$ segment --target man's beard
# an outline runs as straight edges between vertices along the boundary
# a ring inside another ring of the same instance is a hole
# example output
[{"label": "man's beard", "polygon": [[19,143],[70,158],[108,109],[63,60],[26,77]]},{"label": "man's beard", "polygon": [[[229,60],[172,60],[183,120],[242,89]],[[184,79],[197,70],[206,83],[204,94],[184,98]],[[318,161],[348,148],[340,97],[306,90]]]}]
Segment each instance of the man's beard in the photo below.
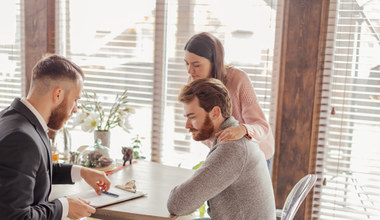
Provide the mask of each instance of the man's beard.
[{"label": "man's beard", "polygon": [[58,130],[63,127],[64,122],[68,119],[69,116],[67,114],[67,99],[64,99],[61,104],[54,109],[51,113],[50,117],[49,118],[48,124],[47,124],[49,128],[54,130]]},{"label": "man's beard", "polygon": [[202,126],[199,130],[195,129],[190,129],[190,132],[198,131],[198,133],[196,134],[193,133],[193,139],[196,141],[201,141],[209,139],[212,135],[214,131],[214,127],[210,118],[207,114],[204,121],[204,122]]}]

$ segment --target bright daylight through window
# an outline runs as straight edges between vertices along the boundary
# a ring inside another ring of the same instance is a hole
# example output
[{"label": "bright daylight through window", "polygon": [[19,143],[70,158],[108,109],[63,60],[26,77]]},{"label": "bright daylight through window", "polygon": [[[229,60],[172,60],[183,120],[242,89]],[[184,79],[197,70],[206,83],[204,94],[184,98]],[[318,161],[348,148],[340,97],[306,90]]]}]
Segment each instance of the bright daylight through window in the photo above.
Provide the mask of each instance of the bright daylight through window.
[{"label": "bright daylight through window", "polygon": [[380,219],[380,166],[379,162],[380,150],[379,138],[380,134],[380,10],[380,1],[339,0],[335,0],[330,2],[329,26],[327,39],[324,78],[324,92],[322,106],[321,124],[319,138],[317,164],[316,172],[322,176],[321,182],[315,188],[313,207],[313,219]]},{"label": "bright daylight through window", "polygon": [[0,25],[1,29],[0,36],[0,103],[0,110],[1,110],[8,106],[13,100],[15,96],[21,97],[23,80],[22,79],[22,62],[21,47],[23,39],[22,28],[22,18],[21,1],[0,1]]},{"label": "bright daylight through window", "polygon": [[[128,134],[117,128],[112,130],[111,141],[115,146],[128,145],[133,137],[137,134],[142,137],[147,156],[153,151],[153,159],[175,166],[191,167],[205,158],[208,148],[192,140],[191,136],[185,127],[182,105],[176,100],[179,90],[187,81],[188,75],[184,60],[184,46],[188,39],[196,33],[204,31],[210,32],[221,40],[225,48],[226,61],[247,72],[253,84],[257,96],[267,118],[270,118],[273,55],[276,20],[276,1],[263,0],[257,1],[240,0],[236,1],[204,0],[178,1],[171,0],[165,1],[86,0],[65,1],[60,1],[59,18],[59,51],[82,67],[86,75],[85,90],[94,90],[110,107],[115,93],[128,89],[129,104],[136,109],[136,114],[130,117],[132,132]],[[91,134],[83,138],[83,132],[73,132],[73,136],[80,135],[82,139],[74,138],[74,145],[78,146],[91,140]],[[225,13],[225,8],[229,8],[230,13]],[[85,16],[82,8],[86,8]]]}]

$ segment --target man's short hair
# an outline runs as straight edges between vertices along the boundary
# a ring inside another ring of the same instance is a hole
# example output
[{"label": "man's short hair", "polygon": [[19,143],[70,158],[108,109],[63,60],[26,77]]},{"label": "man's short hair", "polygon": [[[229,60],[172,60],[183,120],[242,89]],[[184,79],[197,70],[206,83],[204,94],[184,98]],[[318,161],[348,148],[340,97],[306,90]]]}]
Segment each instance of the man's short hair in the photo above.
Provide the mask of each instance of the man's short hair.
[{"label": "man's short hair", "polygon": [[195,80],[189,84],[185,85],[182,89],[177,99],[181,102],[186,103],[190,102],[196,97],[198,98],[200,107],[204,109],[206,112],[210,112],[213,108],[213,107],[218,106],[221,110],[222,115],[225,119],[231,116],[232,108],[231,100],[227,89],[221,81],[217,79],[211,78],[206,78],[204,79],[199,79]]},{"label": "man's short hair", "polygon": [[63,87],[65,90],[70,89],[72,85],[80,79],[84,80],[84,75],[80,67],[71,61],[61,56],[57,55],[48,55],[43,58],[37,62],[32,71],[31,84],[30,88],[39,93],[43,94],[49,91],[53,88],[59,85]]},{"label": "man's short hair", "polygon": [[32,71],[32,81],[37,80],[43,79],[60,80],[71,80],[73,81],[78,79],[78,73],[84,80],[84,75],[80,67],[74,63],[67,59],[61,56],[57,55],[50,55],[41,59],[34,67]]}]

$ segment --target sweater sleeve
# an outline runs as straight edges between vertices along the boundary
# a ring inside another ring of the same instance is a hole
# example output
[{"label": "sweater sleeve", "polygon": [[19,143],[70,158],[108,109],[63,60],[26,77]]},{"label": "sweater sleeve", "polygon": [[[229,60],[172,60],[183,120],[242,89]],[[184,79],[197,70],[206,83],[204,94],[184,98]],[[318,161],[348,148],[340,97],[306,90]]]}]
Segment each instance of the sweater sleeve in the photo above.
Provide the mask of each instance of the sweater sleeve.
[{"label": "sweater sleeve", "polygon": [[234,142],[225,142],[217,145],[214,150],[212,150],[206,160],[198,170],[194,173],[192,177],[180,185],[175,187],[171,192],[168,199],[167,206],[170,213],[178,216],[190,214],[198,208],[206,201],[214,197],[223,191],[235,181],[239,176],[246,161],[246,150],[242,150],[242,146],[235,144],[231,144]]},{"label": "sweater sleeve", "polygon": [[270,159],[274,153],[274,138],[270,127],[260,106],[256,95],[253,87],[251,81],[246,73],[238,69],[234,69],[233,75],[232,84],[235,88],[234,88],[238,94],[236,94],[240,102],[241,113],[242,121],[239,122],[246,127],[249,139],[252,139],[258,143],[260,148],[264,153],[266,159]]}]

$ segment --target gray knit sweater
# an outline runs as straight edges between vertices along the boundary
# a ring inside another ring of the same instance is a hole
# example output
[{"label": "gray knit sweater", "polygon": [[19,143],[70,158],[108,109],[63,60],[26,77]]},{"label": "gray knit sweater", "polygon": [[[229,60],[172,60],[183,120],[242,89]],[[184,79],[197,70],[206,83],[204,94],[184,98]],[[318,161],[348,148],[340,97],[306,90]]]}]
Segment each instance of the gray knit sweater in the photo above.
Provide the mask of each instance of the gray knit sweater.
[{"label": "gray knit sweater", "polygon": [[[240,219],[275,220],[275,206],[273,188],[263,152],[259,149],[258,145],[246,138],[238,140],[216,144],[217,138],[216,138],[205,161],[192,177],[180,185],[175,187],[171,192],[168,201],[167,206],[170,213],[178,216],[192,213],[207,200],[209,205],[208,213],[212,219],[218,220],[223,219],[229,220]],[[238,121],[231,116],[222,125],[220,130],[233,126],[238,126]]]}]

